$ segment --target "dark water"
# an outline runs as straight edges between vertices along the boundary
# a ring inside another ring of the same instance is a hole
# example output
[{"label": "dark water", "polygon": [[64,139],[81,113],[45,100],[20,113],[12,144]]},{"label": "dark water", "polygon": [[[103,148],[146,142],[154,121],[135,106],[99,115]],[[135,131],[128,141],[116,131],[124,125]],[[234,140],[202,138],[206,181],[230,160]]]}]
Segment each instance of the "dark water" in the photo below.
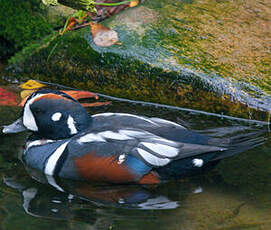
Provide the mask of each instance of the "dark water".
[{"label": "dark water", "polygon": [[[271,229],[271,152],[270,135],[266,131],[264,144],[253,149],[224,160],[213,170],[205,174],[156,186],[116,185],[100,185],[62,180],[57,179],[55,186],[47,184],[45,178],[37,172],[31,171],[25,168],[18,158],[22,151],[28,133],[9,135],[0,134],[0,229],[16,230],[21,229],[88,229],[152,229],[200,230],[219,229],[236,230],[245,229],[254,230]],[[130,102],[112,101],[112,105],[87,109],[90,113],[107,112],[126,112],[169,119],[196,130],[215,136],[232,135],[237,132],[248,133],[252,130],[268,130],[266,123],[251,122],[244,120],[233,120],[226,117],[215,116],[194,111],[188,111],[149,105],[135,104]],[[14,121],[20,113],[21,108],[14,106],[0,106],[0,126]],[[108,99],[100,98],[102,100],[108,101]],[[17,87],[11,86],[11,90]]]}]

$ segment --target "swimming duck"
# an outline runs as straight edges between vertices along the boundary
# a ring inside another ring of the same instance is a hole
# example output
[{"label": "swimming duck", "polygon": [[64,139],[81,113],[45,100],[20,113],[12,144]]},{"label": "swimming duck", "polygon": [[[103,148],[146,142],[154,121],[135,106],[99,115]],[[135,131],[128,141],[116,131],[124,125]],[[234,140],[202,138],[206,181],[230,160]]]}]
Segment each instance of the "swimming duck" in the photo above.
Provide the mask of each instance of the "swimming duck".
[{"label": "swimming duck", "polygon": [[152,184],[200,173],[204,170],[211,168],[221,159],[235,154],[246,149],[254,147],[257,141],[243,141],[239,149],[229,141],[215,142],[213,138],[188,129],[177,123],[159,118],[152,118],[126,113],[105,113],[89,115],[82,105],[70,96],[58,90],[44,89],[35,92],[26,101],[20,118],[10,125],[4,126],[3,133],[14,133],[28,130],[33,133],[27,142],[22,159],[27,166],[41,171],[47,176],[66,178],[78,180],[86,180],[99,182]]}]

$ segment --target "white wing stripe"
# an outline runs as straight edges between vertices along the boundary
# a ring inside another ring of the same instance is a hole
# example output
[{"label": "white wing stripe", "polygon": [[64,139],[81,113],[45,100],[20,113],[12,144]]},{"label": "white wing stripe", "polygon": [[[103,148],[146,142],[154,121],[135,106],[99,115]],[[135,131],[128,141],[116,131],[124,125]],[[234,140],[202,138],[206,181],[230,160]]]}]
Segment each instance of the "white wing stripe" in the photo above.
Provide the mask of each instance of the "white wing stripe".
[{"label": "white wing stripe", "polygon": [[153,151],[159,154],[159,155],[172,158],[172,157],[176,157],[178,154],[179,150],[176,148],[166,145],[155,143],[142,142],[141,144],[143,145],[152,151]]},{"label": "white wing stripe", "polygon": [[129,130],[120,130],[119,133],[123,135],[126,135],[130,137],[141,138],[146,136],[150,134],[146,132],[135,131]]},{"label": "white wing stripe", "polygon": [[102,137],[101,136],[94,134],[90,133],[86,135],[81,137],[78,139],[78,143],[96,142],[94,141],[98,142],[106,142],[106,140]]},{"label": "white wing stripe", "polygon": [[150,164],[156,166],[163,166],[169,163],[170,161],[169,159],[165,158],[159,158],[148,152],[140,148],[137,148],[137,151],[140,156]]},{"label": "white wing stripe", "polygon": [[102,116],[106,117],[114,115],[114,113],[102,113],[93,115],[91,116],[94,117]]},{"label": "white wing stripe", "polygon": [[143,120],[147,122],[157,126],[157,123],[153,122],[151,119],[140,116],[134,115],[135,114],[121,113],[100,113],[102,114],[98,114],[92,115],[92,117],[96,117],[101,116],[105,117],[112,116],[122,116],[133,117],[138,119]]},{"label": "white wing stripe", "polygon": [[159,142],[159,144],[169,145],[171,146],[180,147],[180,144],[176,142],[163,138],[157,137],[153,137],[155,138],[150,138],[149,141],[155,142]]},{"label": "white wing stripe", "polygon": [[119,140],[125,140],[134,139],[124,134],[119,133],[110,131],[103,131],[105,132],[98,133],[96,134],[104,138]]},{"label": "white wing stripe", "polygon": [[151,118],[151,120],[155,122],[160,123],[167,125],[171,125],[185,129],[186,128],[174,122],[167,120],[159,118],[153,117],[155,118]]}]

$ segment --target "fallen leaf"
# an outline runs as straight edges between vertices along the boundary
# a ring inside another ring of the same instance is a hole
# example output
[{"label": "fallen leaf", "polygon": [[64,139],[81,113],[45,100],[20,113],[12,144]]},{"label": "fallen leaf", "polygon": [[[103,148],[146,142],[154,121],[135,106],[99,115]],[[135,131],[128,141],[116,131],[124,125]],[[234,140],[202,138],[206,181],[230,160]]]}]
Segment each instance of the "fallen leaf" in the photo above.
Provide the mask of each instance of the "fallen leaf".
[{"label": "fallen leaf", "polygon": [[8,91],[0,87],[0,106],[16,106],[17,104],[17,94],[13,92]]},{"label": "fallen leaf", "polygon": [[33,93],[39,89],[35,89],[37,90],[25,90],[21,91],[20,95],[22,100],[21,101],[18,105],[18,106],[23,107],[28,97]]},{"label": "fallen leaf", "polygon": [[[99,97],[95,94],[91,92],[87,91],[83,91],[69,90],[67,91],[63,90],[61,91],[67,94],[77,100],[85,98],[95,98],[97,100]],[[27,97],[22,97],[22,101],[20,102],[19,106],[23,107],[29,95],[31,95],[31,93],[29,94],[25,96]],[[33,92],[35,91],[34,89]]]},{"label": "fallen leaf", "polygon": [[62,90],[64,91],[61,91],[67,94],[77,100],[85,98],[92,98],[92,97],[96,99],[98,99],[98,96],[95,94],[91,92],[87,91],[78,91],[74,90],[66,91]]},{"label": "fallen leaf", "polygon": [[25,104],[28,97],[28,96],[24,98],[23,98],[19,104],[18,105],[18,106],[23,107]]},{"label": "fallen leaf", "polygon": [[28,81],[18,86],[23,89],[37,89],[47,86],[44,84],[42,84],[37,81],[33,80],[28,80]]},{"label": "fallen leaf", "polygon": [[113,45],[117,43],[118,41],[118,36],[117,32],[100,24],[96,23],[91,23],[91,27],[90,25],[92,35],[93,43],[94,41],[95,45],[103,47],[108,47]]},{"label": "fallen leaf", "polygon": [[129,5],[129,7],[134,7],[138,5],[139,4],[139,0],[134,0],[136,1],[131,1]]},{"label": "fallen leaf", "polygon": [[82,103],[80,104],[84,107],[94,107],[103,106],[111,104],[110,100],[109,102],[101,102],[87,103]]},{"label": "fallen leaf", "polygon": [[68,19],[67,26],[63,26],[65,27],[61,30],[60,29],[59,35],[63,35],[64,33],[68,31],[72,28],[77,24],[77,20],[73,17],[71,17]]},{"label": "fallen leaf", "polygon": [[22,99],[23,99],[27,97],[36,91],[38,90],[34,89],[32,90],[24,90],[20,92],[20,95]]}]

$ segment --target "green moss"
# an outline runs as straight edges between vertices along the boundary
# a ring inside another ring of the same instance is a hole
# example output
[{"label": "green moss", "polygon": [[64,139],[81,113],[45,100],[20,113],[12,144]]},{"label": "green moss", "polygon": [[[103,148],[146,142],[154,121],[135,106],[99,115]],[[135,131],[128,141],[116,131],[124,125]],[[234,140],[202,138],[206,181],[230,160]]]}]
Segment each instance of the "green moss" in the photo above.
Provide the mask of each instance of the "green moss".
[{"label": "green moss", "polygon": [[[40,8],[41,1],[37,0],[27,0],[23,1],[17,0],[0,0],[0,42],[1,42],[0,49],[0,56],[6,56],[10,55],[35,41],[40,39],[47,35],[53,31],[53,25],[48,24],[45,17],[42,15],[46,12]],[[8,50],[3,47],[5,47],[1,41],[8,41],[9,42],[9,46]]]},{"label": "green moss", "polygon": [[[13,73],[24,77],[59,83],[77,88],[85,89],[127,98],[168,104],[235,116],[263,120],[268,120],[268,111],[257,111],[235,100],[241,100],[252,104],[255,108],[260,105],[262,110],[269,108],[263,96],[263,103],[255,102],[256,96],[262,96],[260,91],[250,86],[251,83],[270,91],[270,78],[250,77],[244,82],[250,84],[239,84],[240,77],[235,81],[225,79],[229,76],[234,78],[240,66],[239,62],[224,61],[231,55],[231,50],[226,47],[222,48],[217,45],[219,32],[231,22],[231,18],[242,3],[238,0],[238,7],[231,2],[199,1],[175,1],[145,1],[141,6],[127,10],[105,22],[105,25],[117,31],[122,44],[104,48],[95,46],[92,41],[89,27],[76,31],[66,33],[61,37],[50,35],[41,42],[38,41],[29,45],[11,59],[9,63],[20,67],[14,69],[23,71]],[[259,70],[265,75],[269,73],[268,65],[269,61],[268,57],[255,59]],[[233,36],[229,33],[221,34],[223,43],[227,41]],[[240,75],[253,72],[253,68],[240,71]],[[227,12],[222,11],[226,6]],[[52,56],[51,51],[56,47]],[[209,20],[211,25],[207,25]]]},{"label": "green moss", "polygon": [[[181,73],[173,71],[166,71],[162,69],[131,58],[124,58],[115,53],[109,53],[97,52],[89,47],[87,34],[90,33],[88,27],[83,30],[75,32],[68,32],[64,36],[53,39],[45,46],[33,55],[23,55],[24,59],[23,72],[13,72],[16,77],[21,76],[23,80],[32,78],[61,84],[77,88],[99,92],[114,96],[146,101],[174,105],[240,117],[267,120],[268,113],[254,110],[225,96],[221,97],[207,88],[202,81],[191,74],[184,76]],[[54,45],[58,44],[54,52],[49,61],[47,59]],[[13,59],[13,63],[21,59],[17,54]],[[147,36],[140,41],[147,44]],[[114,49],[118,49],[117,45]],[[33,47],[32,51],[36,51]]]},{"label": "green moss", "polygon": [[[53,33],[45,37],[39,41],[36,41],[25,47],[19,52],[9,59],[8,62],[10,64],[23,63],[27,58],[28,57],[33,55],[42,49],[43,49],[49,46],[52,41],[57,39],[57,33]],[[52,50],[53,48],[50,50],[53,52]],[[49,53],[48,56],[49,58]]]}]

